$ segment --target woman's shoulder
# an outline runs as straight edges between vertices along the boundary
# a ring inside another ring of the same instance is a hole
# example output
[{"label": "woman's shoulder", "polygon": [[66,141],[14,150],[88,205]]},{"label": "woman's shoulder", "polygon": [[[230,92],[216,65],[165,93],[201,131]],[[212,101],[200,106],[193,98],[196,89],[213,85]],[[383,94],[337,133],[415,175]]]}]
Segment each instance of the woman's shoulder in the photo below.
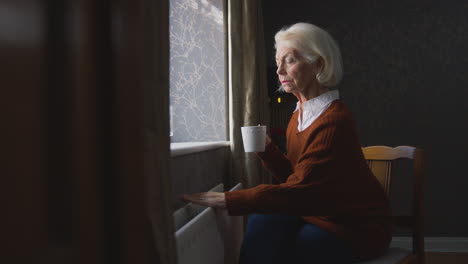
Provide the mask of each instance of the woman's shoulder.
[{"label": "woman's shoulder", "polygon": [[345,120],[353,120],[352,115],[350,110],[346,104],[340,99],[337,99],[332,102],[329,107],[324,113],[324,117],[327,117],[327,119],[340,120],[344,121]]}]

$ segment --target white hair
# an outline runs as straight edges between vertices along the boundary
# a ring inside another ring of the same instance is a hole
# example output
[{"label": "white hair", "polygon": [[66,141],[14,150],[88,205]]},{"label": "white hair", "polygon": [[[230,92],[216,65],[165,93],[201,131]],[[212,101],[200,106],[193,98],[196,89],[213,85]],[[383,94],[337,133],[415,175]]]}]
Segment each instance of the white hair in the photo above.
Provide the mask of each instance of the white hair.
[{"label": "white hair", "polygon": [[323,59],[323,66],[321,70],[316,76],[319,83],[327,87],[332,87],[337,85],[341,81],[343,73],[341,54],[338,46],[334,39],[324,30],[312,24],[306,23],[298,23],[282,29],[275,34],[275,50],[280,46],[285,46],[297,50],[301,56],[305,58],[307,62],[312,63],[318,59],[319,57]]}]

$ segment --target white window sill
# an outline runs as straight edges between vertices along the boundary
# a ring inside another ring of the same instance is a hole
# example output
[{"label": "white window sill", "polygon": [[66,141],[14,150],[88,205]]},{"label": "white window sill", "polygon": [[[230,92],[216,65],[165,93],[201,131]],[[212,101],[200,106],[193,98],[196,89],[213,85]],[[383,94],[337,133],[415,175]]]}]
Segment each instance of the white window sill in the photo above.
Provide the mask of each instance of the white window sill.
[{"label": "white window sill", "polygon": [[171,157],[175,157],[185,155],[201,152],[229,146],[231,142],[227,141],[218,141],[216,142],[192,142],[176,143],[172,143],[170,144],[171,152]]}]

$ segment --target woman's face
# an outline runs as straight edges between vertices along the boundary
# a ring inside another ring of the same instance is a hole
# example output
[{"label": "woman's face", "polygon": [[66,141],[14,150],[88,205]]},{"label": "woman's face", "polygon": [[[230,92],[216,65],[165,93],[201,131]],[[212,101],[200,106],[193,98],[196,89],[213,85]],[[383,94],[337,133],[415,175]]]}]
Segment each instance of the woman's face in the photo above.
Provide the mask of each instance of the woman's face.
[{"label": "woman's face", "polygon": [[316,62],[312,63],[307,62],[295,49],[289,47],[279,46],[276,53],[277,73],[280,82],[284,90],[289,93],[304,93],[316,86],[317,82],[316,78],[317,68]]}]

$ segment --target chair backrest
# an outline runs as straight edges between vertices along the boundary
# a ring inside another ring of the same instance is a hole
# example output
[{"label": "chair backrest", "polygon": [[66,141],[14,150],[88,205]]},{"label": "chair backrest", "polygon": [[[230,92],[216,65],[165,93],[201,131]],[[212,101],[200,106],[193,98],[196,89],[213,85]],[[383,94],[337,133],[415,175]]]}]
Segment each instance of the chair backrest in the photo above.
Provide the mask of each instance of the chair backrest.
[{"label": "chair backrest", "polygon": [[412,206],[411,215],[401,215],[393,217],[395,226],[412,230],[413,242],[413,253],[415,256],[416,263],[424,263],[424,242],[423,227],[424,223],[423,212],[423,182],[424,154],[422,149],[409,146],[399,146],[394,148],[386,146],[370,146],[362,148],[364,156],[370,168],[381,184],[389,198],[391,197],[392,165],[395,160],[404,159],[409,159],[413,161],[413,167]]}]

